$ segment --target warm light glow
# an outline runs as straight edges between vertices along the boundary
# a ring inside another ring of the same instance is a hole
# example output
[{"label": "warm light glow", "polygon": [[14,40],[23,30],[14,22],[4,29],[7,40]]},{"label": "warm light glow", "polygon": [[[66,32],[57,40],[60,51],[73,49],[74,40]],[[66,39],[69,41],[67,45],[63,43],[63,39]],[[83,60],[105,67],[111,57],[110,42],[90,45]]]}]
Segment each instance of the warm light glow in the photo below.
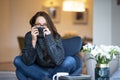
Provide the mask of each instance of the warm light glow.
[{"label": "warm light glow", "polygon": [[85,5],[84,1],[78,0],[64,0],[63,3],[63,11],[67,11],[76,12],[84,12],[85,10]]},{"label": "warm light glow", "polygon": [[43,6],[48,7],[56,7],[60,6],[59,3],[59,1],[57,0],[44,0],[43,5]]}]

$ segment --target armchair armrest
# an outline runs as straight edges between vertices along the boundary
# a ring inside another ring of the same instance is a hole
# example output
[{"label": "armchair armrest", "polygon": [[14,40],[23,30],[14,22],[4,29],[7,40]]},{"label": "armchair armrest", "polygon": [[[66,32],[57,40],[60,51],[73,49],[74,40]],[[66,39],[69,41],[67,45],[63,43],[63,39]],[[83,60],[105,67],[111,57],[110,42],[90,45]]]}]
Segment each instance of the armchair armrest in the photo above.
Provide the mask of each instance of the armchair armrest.
[{"label": "armchair armrest", "polygon": [[94,76],[95,72],[95,68],[96,62],[94,59],[90,59],[90,55],[86,54],[84,54],[84,58],[87,71],[87,74],[91,76],[91,80],[95,80],[95,74]]}]

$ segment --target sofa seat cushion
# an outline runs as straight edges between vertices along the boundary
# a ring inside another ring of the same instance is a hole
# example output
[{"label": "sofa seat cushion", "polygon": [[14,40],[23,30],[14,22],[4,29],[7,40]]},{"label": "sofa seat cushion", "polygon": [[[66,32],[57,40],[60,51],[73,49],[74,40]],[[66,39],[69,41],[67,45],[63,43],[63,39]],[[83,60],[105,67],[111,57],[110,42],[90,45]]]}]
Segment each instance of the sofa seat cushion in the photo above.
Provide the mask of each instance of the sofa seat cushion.
[{"label": "sofa seat cushion", "polygon": [[111,77],[110,80],[120,80],[120,65],[118,69]]}]

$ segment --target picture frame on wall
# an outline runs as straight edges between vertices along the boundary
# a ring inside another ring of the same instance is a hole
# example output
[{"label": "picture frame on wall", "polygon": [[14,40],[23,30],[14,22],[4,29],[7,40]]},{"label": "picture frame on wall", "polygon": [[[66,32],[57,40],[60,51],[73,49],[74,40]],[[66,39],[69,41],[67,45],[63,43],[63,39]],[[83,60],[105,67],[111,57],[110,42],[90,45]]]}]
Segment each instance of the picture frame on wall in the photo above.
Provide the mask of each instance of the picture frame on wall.
[{"label": "picture frame on wall", "polygon": [[117,5],[120,5],[120,0],[117,0]]},{"label": "picture frame on wall", "polygon": [[58,7],[43,7],[43,10],[48,13],[48,14],[51,18],[54,23],[56,23],[60,22],[60,8]]},{"label": "picture frame on wall", "polygon": [[84,9],[86,10],[83,12],[74,12],[73,15],[73,23],[76,24],[87,24],[88,22],[88,9]]}]

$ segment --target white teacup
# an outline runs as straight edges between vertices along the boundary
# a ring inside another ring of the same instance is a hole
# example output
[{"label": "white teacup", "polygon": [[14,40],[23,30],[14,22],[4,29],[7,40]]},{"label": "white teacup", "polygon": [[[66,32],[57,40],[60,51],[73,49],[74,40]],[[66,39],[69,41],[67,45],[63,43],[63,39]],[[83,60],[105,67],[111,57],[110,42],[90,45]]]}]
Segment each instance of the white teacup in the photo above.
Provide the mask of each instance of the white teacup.
[{"label": "white teacup", "polygon": [[66,76],[70,74],[66,72],[60,72],[56,73],[55,76],[54,74],[52,79],[55,80],[59,80],[60,75],[61,76]]}]

